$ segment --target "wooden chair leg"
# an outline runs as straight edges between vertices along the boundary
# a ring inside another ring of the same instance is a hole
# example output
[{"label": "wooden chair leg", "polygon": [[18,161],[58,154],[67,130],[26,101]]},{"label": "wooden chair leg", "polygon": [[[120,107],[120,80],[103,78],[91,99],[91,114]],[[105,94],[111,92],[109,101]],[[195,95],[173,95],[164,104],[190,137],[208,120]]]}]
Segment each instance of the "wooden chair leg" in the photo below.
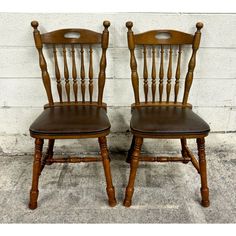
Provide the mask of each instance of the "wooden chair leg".
[{"label": "wooden chair leg", "polygon": [[201,181],[201,187],[202,203],[201,201],[202,206],[207,207],[210,205],[209,198],[209,191],[207,183],[207,169],[206,165],[205,150],[205,142],[204,138],[198,138],[197,141],[198,150],[199,162],[200,171]]},{"label": "wooden chair leg", "polygon": [[36,209],[37,207],[37,201],[39,192],[38,189],[38,185],[39,177],[41,170],[41,161],[42,155],[43,141],[44,143],[43,139],[38,139],[38,137],[35,141],[35,150],[33,166],[33,172],[32,183],[32,187],[30,191],[30,197],[29,208],[32,209]]},{"label": "wooden chair leg", "polygon": [[112,179],[110,167],[110,162],[109,153],[108,151],[106,137],[100,137],[98,138],[101,152],[102,159],[104,170],[106,180],[107,188],[106,187],[107,192],[109,205],[112,207],[114,207],[117,203],[115,196],[115,190],[112,181]]},{"label": "wooden chair leg", "polygon": [[48,147],[45,155],[42,161],[41,170],[41,172],[46,164],[49,165],[53,164],[51,163],[53,162],[48,162],[47,164],[47,160],[49,160],[53,158],[53,151],[55,140],[56,139],[49,139],[48,142]]},{"label": "wooden chair leg", "polygon": [[[49,139],[48,143],[48,147],[46,155],[47,155],[47,159],[49,160],[53,158],[53,153],[54,155],[53,151],[55,140],[56,139]],[[49,165],[51,164],[53,163],[49,163]]]},{"label": "wooden chair leg", "polygon": [[[188,157],[188,156],[185,146],[186,148],[187,142],[187,140],[185,139],[181,139],[181,143],[182,151],[181,149],[182,156],[183,158]],[[186,164],[190,161],[183,161],[184,164]]]},{"label": "wooden chair leg", "polygon": [[139,137],[135,137],[134,140],[134,149],[131,155],[131,159],[130,172],[129,181],[126,190],[125,196],[124,203],[123,203],[125,207],[130,207],[132,202],[132,198],[134,190],[134,184],[137,170],[139,162],[139,156],[141,151],[141,147],[143,142],[143,138]]},{"label": "wooden chair leg", "polygon": [[128,149],[127,159],[126,157],[126,162],[129,163],[131,162],[131,157],[134,147],[134,136],[133,136],[131,145],[129,151]]}]

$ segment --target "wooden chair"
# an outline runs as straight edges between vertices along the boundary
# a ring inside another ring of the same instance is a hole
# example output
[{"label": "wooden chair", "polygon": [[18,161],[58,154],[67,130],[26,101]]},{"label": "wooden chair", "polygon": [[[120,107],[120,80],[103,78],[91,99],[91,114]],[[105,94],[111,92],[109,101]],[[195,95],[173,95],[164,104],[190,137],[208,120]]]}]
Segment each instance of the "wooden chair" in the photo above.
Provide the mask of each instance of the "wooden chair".
[{"label": "wooden chair", "polygon": [[[196,62],[196,54],[199,47],[201,35],[200,29],[204,26],[200,22],[196,24],[197,32],[193,35],[178,31],[172,30],[154,30],[138,34],[134,34],[132,30],[133,22],[127,22],[126,26],[128,29],[128,45],[130,52],[130,58],[131,76],[134,93],[135,101],[132,105],[132,116],[130,124],[131,130],[133,137],[132,143],[128,153],[127,162],[130,163],[130,175],[123,206],[130,207],[134,190],[134,184],[139,161],[160,162],[180,162],[187,163],[190,161],[199,173],[201,178],[201,184],[202,206],[209,207],[209,192],[207,184],[207,178],[204,139],[208,134],[210,129],[207,123],[192,111],[192,105],[188,103],[189,94],[193,79],[193,74]],[[181,139],[182,157],[152,157],[140,155],[141,148],[144,138],[165,139]],[[180,85],[181,57],[184,44],[192,45],[192,54],[188,64],[188,68],[184,83],[184,88],[182,102],[178,102],[178,97]],[[143,67],[144,89],[144,102],[140,102],[139,85],[139,80],[135,55],[135,46],[137,45],[143,49],[144,59]],[[193,154],[187,146],[187,139],[193,139],[197,140],[199,163],[195,158]],[[151,101],[148,101],[149,90],[148,79],[147,52],[150,48],[152,64],[151,62]],[[174,87],[171,83],[173,79],[172,72],[173,50],[177,50],[176,60],[177,64],[176,66]],[[159,84],[156,80],[156,65],[157,53],[159,56]],[[167,62],[167,79],[165,84],[164,80],[164,65],[165,57]],[[157,100],[156,92],[157,88],[159,92],[159,96]],[[171,102],[171,90],[173,90],[173,99]],[[164,57],[165,50],[168,50],[168,55]],[[166,95],[164,100],[164,91]]]},{"label": "wooden chair", "polygon": [[[33,209],[37,208],[38,190],[38,185],[39,177],[45,165],[49,165],[53,163],[73,163],[102,161],[106,179],[109,204],[112,207],[116,205],[115,193],[112,181],[110,166],[110,161],[106,138],[110,131],[110,124],[106,112],[106,105],[103,101],[103,94],[106,76],[105,74],[106,64],[106,51],[108,47],[109,35],[108,27],[110,26],[110,21],[103,21],[104,30],[102,34],[86,29],[62,29],[40,35],[37,21],[32,21],[31,24],[34,29],[34,38],[39,57],[39,62],[42,73],[42,77],[48,100],[48,104],[44,105],[44,110],[30,127],[30,134],[35,140],[35,152],[34,157],[32,187],[30,193],[29,209]],[[53,150],[55,139],[82,139],[84,138],[98,138],[101,152],[101,157],[91,157],[81,158],[77,157],[61,158],[53,158]],[[55,74],[59,98],[59,102],[54,102],[53,94],[51,88],[51,80],[47,68],[47,64],[43,52],[43,47],[44,43],[51,50],[51,54],[55,65]],[[93,100],[93,92],[94,88],[93,77],[93,46],[100,43],[102,50],[102,54],[100,62],[100,71],[98,77],[98,92],[97,99]],[[85,77],[84,50],[89,52],[89,75],[88,86]],[[80,84],[81,92],[80,91],[81,102],[78,97],[79,87],[77,76],[77,65],[76,61],[80,59]],[[58,55],[61,50],[64,64],[64,70],[63,77],[60,69]],[[42,151],[44,139],[48,139],[48,149],[42,159]],[[68,54],[71,53],[71,59],[72,79],[70,79],[69,72]],[[86,101],[86,87],[88,87],[88,93],[89,101]],[[63,100],[63,91],[66,96],[66,101]],[[72,92],[74,99],[70,96]]]}]

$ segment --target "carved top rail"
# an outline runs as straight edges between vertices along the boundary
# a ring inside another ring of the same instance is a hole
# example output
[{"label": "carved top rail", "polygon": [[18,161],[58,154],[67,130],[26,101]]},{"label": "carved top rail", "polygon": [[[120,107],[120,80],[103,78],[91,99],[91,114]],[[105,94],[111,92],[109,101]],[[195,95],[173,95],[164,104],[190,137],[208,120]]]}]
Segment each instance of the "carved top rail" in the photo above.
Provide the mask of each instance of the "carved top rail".
[{"label": "carved top rail", "polygon": [[102,39],[102,34],[90,30],[84,29],[62,29],[54,31],[43,34],[41,34],[42,43],[51,44],[97,44],[101,43]]},{"label": "carved top rail", "polygon": [[165,30],[156,30],[148,31],[143,33],[137,34],[134,35],[134,40],[135,44],[140,45],[171,45],[188,44],[192,44],[193,42],[194,36],[190,34],[185,33],[180,31],[173,30],[169,30],[163,29]]}]

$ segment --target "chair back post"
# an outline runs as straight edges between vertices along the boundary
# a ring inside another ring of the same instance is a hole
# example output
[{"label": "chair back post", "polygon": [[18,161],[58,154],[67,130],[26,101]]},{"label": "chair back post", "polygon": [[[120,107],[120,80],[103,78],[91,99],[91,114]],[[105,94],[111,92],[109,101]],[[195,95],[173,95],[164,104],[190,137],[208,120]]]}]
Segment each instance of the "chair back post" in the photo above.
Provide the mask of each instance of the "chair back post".
[{"label": "chair back post", "polygon": [[196,25],[197,30],[195,33],[192,46],[192,55],[188,65],[188,70],[185,81],[185,87],[183,100],[182,102],[184,105],[187,104],[189,93],[190,89],[192,84],[193,78],[194,69],[196,64],[196,55],[197,51],[199,48],[201,36],[201,30],[203,26],[203,23],[199,22]]},{"label": "chair back post", "polygon": [[103,93],[105,84],[106,76],[105,72],[107,63],[106,60],[106,51],[108,47],[109,41],[109,33],[108,29],[110,25],[110,23],[109,21],[105,21],[103,22],[104,30],[102,34],[102,40],[101,44],[102,48],[102,56],[100,62],[100,69],[98,79],[98,105],[101,106],[102,106],[103,98]]},{"label": "chair back post", "polygon": [[34,30],[33,33],[34,37],[35,45],[38,51],[39,57],[39,63],[42,73],[42,77],[44,86],[46,91],[49,104],[49,105],[53,105],[54,104],[52,95],[50,78],[49,74],[47,70],[47,66],[46,61],[42,52],[43,46],[41,38],[40,32],[38,29],[38,25],[39,25],[37,21],[32,21],[31,24]]},{"label": "chair back post", "polygon": [[133,25],[133,22],[129,21],[127,22],[126,23],[126,27],[128,28],[127,37],[128,41],[128,45],[130,52],[130,61],[131,75],[133,90],[134,91],[135,103],[136,105],[140,104],[139,93],[139,79],[137,71],[137,63],[135,57],[134,51],[135,47],[135,43],[134,36],[132,29]]}]

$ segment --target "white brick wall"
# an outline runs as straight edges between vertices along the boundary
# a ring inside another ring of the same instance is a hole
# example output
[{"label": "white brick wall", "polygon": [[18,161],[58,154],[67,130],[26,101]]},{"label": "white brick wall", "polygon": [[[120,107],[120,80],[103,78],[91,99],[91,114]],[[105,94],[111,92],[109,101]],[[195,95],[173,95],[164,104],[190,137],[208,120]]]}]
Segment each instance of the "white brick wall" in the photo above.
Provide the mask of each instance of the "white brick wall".
[{"label": "white brick wall", "polygon": [[175,14],[153,13],[120,13],[90,14],[86,13],[70,14],[46,14],[0,13],[0,101],[0,152],[11,153],[20,153],[32,151],[32,142],[28,130],[30,124],[42,110],[42,106],[46,103],[46,97],[41,80],[37,54],[34,44],[30,22],[35,19],[41,24],[39,28],[42,33],[53,29],[74,27],[89,28],[99,32],[103,31],[102,22],[106,19],[111,21],[110,34],[110,43],[108,51],[107,77],[104,100],[109,105],[108,112],[112,125],[113,137],[128,130],[130,115],[130,104],[133,100],[133,93],[130,80],[129,53],[127,47],[125,22],[131,19],[134,23],[133,31],[136,33],[157,28],[172,28],[191,33],[195,33],[195,23],[201,20],[203,24],[201,47],[198,54],[195,78],[191,92],[190,101],[194,106],[194,110],[199,114],[210,124],[212,132],[229,132],[236,131],[236,22],[236,14]]}]

